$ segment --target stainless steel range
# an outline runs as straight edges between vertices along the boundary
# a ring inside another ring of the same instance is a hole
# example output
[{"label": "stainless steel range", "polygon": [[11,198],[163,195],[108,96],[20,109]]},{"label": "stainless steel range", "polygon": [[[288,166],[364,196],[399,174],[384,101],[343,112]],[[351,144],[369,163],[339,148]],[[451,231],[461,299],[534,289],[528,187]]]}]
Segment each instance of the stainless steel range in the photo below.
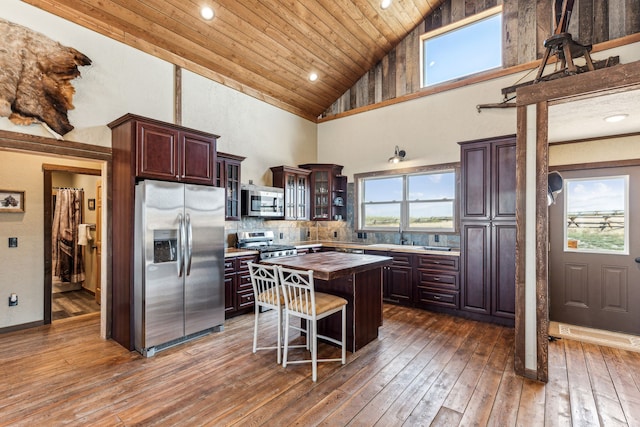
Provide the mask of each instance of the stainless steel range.
[{"label": "stainless steel range", "polygon": [[273,231],[244,231],[237,233],[237,244],[238,248],[257,250],[260,254],[260,259],[266,259],[289,256],[297,256],[297,251],[294,245],[279,245],[273,244],[274,236]]}]

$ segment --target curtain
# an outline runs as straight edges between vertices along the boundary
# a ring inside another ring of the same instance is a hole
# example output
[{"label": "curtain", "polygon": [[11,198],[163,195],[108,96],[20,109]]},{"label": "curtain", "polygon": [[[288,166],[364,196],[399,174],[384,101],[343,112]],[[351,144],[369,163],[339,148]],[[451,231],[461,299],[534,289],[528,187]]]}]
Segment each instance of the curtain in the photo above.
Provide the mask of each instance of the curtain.
[{"label": "curtain", "polygon": [[78,243],[78,228],[82,221],[82,216],[83,190],[73,189],[59,189],[57,193],[52,230],[52,253],[53,275],[59,277],[64,282],[78,283],[85,280],[84,267],[82,253],[82,248]]}]

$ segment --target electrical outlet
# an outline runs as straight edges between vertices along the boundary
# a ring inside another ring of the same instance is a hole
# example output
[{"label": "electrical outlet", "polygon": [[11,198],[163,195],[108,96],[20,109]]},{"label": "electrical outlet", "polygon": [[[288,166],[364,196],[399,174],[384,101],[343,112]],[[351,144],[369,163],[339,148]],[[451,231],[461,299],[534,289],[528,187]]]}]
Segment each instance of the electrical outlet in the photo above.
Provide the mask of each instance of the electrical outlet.
[{"label": "electrical outlet", "polygon": [[282,239],[283,239],[283,233],[281,233],[283,232],[279,233],[279,238]]},{"label": "electrical outlet", "polygon": [[10,307],[13,306],[17,306],[18,304],[18,298],[17,294],[13,293],[11,293],[8,299],[8,304]]},{"label": "electrical outlet", "polygon": [[339,232],[335,231],[334,231],[333,235],[334,233],[334,238],[337,238],[338,237],[338,233]]},{"label": "electrical outlet", "polygon": [[307,238],[310,238],[310,231],[307,231]]},{"label": "electrical outlet", "polygon": [[440,241],[440,238],[438,234],[434,235],[434,242],[436,242],[436,243]]},{"label": "electrical outlet", "polygon": [[357,238],[360,239],[364,238],[363,237],[363,233],[362,232],[358,232],[357,234]]},{"label": "electrical outlet", "polygon": [[18,247],[18,238],[16,237],[9,237],[8,240],[8,246],[9,248],[13,248]]}]

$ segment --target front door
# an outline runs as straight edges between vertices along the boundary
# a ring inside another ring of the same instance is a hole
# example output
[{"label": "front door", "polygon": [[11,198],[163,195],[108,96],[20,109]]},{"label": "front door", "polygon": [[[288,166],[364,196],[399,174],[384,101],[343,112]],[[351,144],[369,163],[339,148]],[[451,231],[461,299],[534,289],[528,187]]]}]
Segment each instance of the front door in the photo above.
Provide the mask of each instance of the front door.
[{"label": "front door", "polygon": [[550,320],[599,329],[622,332],[640,335],[640,166],[629,167],[594,169],[562,172],[565,186],[549,210],[549,229],[550,241],[549,268]]}]

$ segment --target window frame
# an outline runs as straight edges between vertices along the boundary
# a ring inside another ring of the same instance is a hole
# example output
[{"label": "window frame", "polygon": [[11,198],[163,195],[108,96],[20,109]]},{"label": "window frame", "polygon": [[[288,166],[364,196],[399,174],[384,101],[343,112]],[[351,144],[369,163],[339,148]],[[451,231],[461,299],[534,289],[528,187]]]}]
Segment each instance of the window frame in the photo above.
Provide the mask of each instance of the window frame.
[{"label": "window frame", "polygon": [[[354,174],[355,189],[354,226],[356,232],[399,232],[399,227],[384,227],[368,228],[363,224],[364,218],[363,212],[364,210],[365,202],[360,199],[363,194],[363,187],[365,179],[380,178],[402,177],[403,183],[403,199],[400,203],[401,209],[400,216],[401,230],[408,233],[455,234],[459,233],[459,207],[460,185],[460,162],[443,164],[379,171]],[[411,175],[443,173],[449,171],[454,173],[453,225],[453,229],[443,229],[427,228],[409,227],[409,207],[411,203],[408,199],[408,192],[407,177]]]},{"label": "window frame", "polygon": [[[420,36],[419,52],[420,86],[423,89],[466,79],[467,78],[494,70],[504,69],[504,22],[503,5],[499,5],[494,7],[429,32],[425,33]],[[426,41],[443,35],[447,33],[452,32],[461,28],[470,26],[481,21],[492,17],[499,14],[502,15],[502,34],[500,46],[501,58],[501,62],[500,66],[474,72],[463,76],[453,77],[447,80],[441,82],[430,84],[426,84],[425,79],[425,63],[424,46]]]}]

